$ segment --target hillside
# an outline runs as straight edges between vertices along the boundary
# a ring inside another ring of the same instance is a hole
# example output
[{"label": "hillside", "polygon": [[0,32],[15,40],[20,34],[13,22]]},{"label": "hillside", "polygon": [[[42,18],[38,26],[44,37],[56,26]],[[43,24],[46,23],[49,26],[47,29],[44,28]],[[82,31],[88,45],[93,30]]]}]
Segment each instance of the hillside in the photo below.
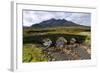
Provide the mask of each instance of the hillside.
[{"label": "hillside", "polygon": [[[59,19],[58,20],[56,19],[52,19],[48,20],[41,22],[37,24],[33,24],[33,25],[29,27],[23,26],[23,61],[24,63],[29,62],[27,63],[32,62],[42,62],[46,61],[47,62],[52,61],[56,61],[73,60],[82,60],[91,59],[91,31],[90,26],[85,26],[78,24],[77,24],[73,22],[62,19],[63,20]],[[64,43],[62,48],[57,47],[57,42],[58,38],[60,38],[63,37],[66,41],[67,39],[67,43]],[[48,47],[44,45],[44,40],[46,39],[50,39],[52,42],[52,44]],[[76,43],[75,41],[74,44],[70,44],[72,43],[70,42],[72,38],[76,39]]]},{"label": "hillside", "polygon": [[69,26],[73,27],[71,26],[78,27],[88,27],[90,26],[86,26],[74,23],[74,22],[63,19],[51,19],[49,20],[43,21],[37,24],[34,24],[30,27],[35,28],[45,28],[58,27],[71,27]]}]

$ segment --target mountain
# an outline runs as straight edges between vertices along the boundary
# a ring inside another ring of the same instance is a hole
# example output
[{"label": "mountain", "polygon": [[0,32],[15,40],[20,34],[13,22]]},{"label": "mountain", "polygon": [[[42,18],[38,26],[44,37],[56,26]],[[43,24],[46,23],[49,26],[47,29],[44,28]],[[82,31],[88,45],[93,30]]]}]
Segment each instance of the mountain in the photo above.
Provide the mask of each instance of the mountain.
[{"label": "mountain", "polygon": [[37,28],[46,28],[50,27],[48,28],[53,27],[68,27],[72,26],[77,27],[77,26],[82,27],[88,27],[83,25],[82,25],[74,23],[75,22],[68,21],[64,19],[52,19],[44,21],[43,21],[37,24],[34,24],[30,27]]}]

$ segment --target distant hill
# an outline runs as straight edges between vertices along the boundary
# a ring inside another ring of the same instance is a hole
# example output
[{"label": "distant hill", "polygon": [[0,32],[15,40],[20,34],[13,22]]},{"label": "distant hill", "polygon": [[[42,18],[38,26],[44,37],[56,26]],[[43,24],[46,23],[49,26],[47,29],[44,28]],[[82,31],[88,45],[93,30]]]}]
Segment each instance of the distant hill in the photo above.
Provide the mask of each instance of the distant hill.
[{"label": "distant hill", "polygon": [[72,26],[77,27],[88,27],[90,26],[86,26],[74,23],[75,22],[64,20],[66,19],[51,19],[49,20],[48,20],[41,22],[37,24],[34,24],[30,27],[35,28],[44,28],[57,27],[68,27]]}]

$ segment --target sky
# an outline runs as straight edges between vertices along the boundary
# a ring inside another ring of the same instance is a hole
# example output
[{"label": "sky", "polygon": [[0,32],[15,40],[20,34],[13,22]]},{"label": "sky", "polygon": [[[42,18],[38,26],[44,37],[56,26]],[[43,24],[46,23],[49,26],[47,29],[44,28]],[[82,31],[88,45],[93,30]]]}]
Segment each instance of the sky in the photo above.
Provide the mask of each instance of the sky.
[{"label": "sky", "polygon": [[53,11],[36,11],[24,10],[23,13],[23,25],[26,26],[30,26],[34,24],[39,23],[46,20],[53,19],[51,18],[58,19],[63,19],[74,22],[75,23],[82,25],[90,26],[91,24],[91,14],[90,13],[86,13],[72,12],[61,12],[57,11],[59,12]]}]

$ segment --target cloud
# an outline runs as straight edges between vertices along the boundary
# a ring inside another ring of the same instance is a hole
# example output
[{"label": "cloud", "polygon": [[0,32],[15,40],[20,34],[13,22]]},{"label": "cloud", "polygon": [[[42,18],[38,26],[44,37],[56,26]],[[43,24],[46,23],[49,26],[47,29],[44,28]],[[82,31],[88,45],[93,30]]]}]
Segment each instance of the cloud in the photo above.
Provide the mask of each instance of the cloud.
[{"label": "cloud", "polygon": [[90,26],[91,24],[91,14],[89,13],[72,13],[72,15],[66,18],[66,20],[72,21],[79,24],[84,25]]},{"label": "cloud", "polygon": [[91,20],[91,15],[88,13],[79,13],[75,12],[77,13],[73,12],[58,12],[44,11],[23,11],[23,25],[26,26],[30,26],[34,24],[39,23],[45,20],[48,20],[52,18],[59,19],[64,19],[75,22],[76,23],[83,25],[90,25],[91,23],[90,24]]}]

